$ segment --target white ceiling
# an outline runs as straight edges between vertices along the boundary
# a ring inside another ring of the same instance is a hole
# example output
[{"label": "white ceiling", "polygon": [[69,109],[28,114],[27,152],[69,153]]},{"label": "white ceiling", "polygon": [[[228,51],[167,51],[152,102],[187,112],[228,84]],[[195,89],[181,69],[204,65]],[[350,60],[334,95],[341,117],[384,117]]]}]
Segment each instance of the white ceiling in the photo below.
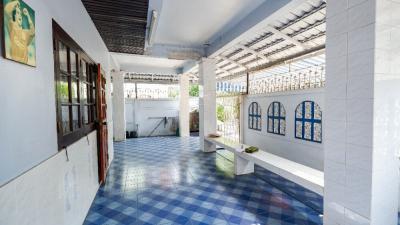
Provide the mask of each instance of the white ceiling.
[{"label": "white ceiling", "polygon": [[154,44],[165,44],[185,46],[196,47],[202,46],[206,43],[213,40],[222,33],[230,29],[244,18],[266,0],[164,0],[162,6],[156,33],[154,40]]},{"label": "white ceiling", "polygon": [[[112,57],[120,64],[121,70],[131,72],[142,72],[146,73],[154,71],[154,73],[175,73],[177,69],[181,68],[187,60],[177,60],[147,56],[143,55],[137,55],[118,53],[111,53]],[[166,72],[159,72],[164,71]]]}]

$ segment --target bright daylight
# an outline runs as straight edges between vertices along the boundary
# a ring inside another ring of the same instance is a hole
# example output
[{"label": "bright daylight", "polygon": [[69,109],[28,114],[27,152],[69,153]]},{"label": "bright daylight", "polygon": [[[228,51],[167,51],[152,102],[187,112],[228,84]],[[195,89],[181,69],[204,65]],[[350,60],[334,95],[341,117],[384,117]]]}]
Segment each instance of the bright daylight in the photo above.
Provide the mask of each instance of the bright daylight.
[{"label": "bright daylight", "polygon": [[0,0],[0,106],[0,225],[400,225],[400,0]]}]

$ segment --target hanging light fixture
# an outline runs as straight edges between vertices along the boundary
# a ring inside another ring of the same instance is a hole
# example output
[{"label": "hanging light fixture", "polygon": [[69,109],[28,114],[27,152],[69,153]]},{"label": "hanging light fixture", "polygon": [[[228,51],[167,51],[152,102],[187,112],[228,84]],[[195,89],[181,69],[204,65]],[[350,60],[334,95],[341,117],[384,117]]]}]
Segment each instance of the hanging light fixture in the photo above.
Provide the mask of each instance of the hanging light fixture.
[{"label": "hanging light fixture", "polygon": [[155,34],[157,29],[158,19],[158,12],[155,10],[154,9],[151,13],[151,18],[149,30],[147,38],[148,44],[150,46],[152,46],[154,39]]}]

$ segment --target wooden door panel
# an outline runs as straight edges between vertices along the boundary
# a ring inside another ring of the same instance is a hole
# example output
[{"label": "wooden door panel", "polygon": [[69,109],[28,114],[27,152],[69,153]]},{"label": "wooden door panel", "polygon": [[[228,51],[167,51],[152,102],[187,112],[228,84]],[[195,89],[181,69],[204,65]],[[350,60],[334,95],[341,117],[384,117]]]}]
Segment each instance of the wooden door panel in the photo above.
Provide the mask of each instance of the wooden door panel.
[{"label": "wooden door panel", "polygon": [[100,64],[98,64],[97,88],[97,92],[98,99],[97,97],[98,117],[98,141],[99,175],[99,181],[101,184],[105,184],[108,165],[108,137],[107,120],[107,116],[106,91],[105,86],[106,88],[106,80]]}]

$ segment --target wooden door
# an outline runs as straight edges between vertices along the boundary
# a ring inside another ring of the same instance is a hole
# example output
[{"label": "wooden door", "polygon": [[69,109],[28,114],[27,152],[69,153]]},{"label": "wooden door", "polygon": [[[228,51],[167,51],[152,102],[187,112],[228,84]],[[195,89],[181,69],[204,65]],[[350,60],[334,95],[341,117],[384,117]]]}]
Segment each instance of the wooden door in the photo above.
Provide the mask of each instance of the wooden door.
[{"label": "wooden door", "polygon": [[99,175],[99,180],[100,184],[104,184],[106,180],[106,177],[108,165],[108,139],[107,120],[107,116],[106,91],[105,86],[106,88],[106,80],[100,64],[98,64],[97,69],[98,74],[97,77],[97,108],[98,116],[97,114],[98,122],[98,153]]}]

